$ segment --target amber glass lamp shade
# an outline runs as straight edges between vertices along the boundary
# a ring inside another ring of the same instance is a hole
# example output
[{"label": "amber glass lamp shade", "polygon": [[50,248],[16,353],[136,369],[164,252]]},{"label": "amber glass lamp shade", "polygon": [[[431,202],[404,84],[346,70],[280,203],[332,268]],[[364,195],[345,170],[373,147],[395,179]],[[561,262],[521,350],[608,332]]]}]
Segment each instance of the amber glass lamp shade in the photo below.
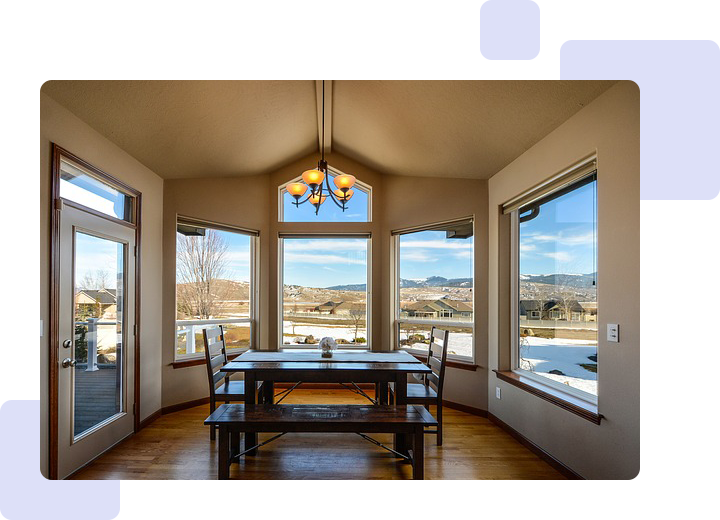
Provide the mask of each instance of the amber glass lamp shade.
[{"label": "amber glass lamp shade", "polygon": [[353,175],[347,174],[342,174],[335,177],[334,182],[337,188],[343,191],[347,191],[348,189],[352,188],[356,181],[356,179]]},{"label": "amber glass lamp shade", "polygon": [[317,206],[318,205],[322,205],[327,197],[326,195],[321,195],[323,196],[317,195],[311,195],[309,199],[310,203]]},{"label": "amber glass lamp shade", "polygon": [[338,189],[333,191],[333,192],[338,199],[342,202],[346,202],[350,200],[355,192],[353,190],[349,190],[345,192],[339,189]]},{"label": "amber glass lamp shade", "polygon": [[297,183],[292,183],[287,186],[287,192],[291,195],[296,199],[298,199],[304,195],[307,190],[308,186],[304,183],[296,182]]},{"label": "amber glass lamp shade", "polygon": [[304,171],[302,175],[302,180],[308,185],[313,188],[319,185],[323,182],[325,174],[321,171],[316,169]]}]

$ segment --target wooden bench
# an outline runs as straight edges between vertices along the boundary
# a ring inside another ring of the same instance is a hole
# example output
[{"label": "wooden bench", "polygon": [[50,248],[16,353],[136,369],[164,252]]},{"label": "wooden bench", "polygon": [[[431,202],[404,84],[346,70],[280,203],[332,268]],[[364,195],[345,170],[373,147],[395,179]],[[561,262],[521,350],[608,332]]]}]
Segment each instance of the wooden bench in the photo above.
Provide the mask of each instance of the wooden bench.
[{"label": "wooden bench", "polygon": [[424,448],[423,439],[425,427],[437,426],[437,421],[422,406],[408,405],[387,406],[290,404],[259,404],[255,405],[233,404],[222,404],[205,421],[205,425],[215,425],[219,427],[218,470],[218,479],[229,479],[230,464],[239,458],[239,433],[286,432],[307,432],[330,433],[342,432],[355,433],[391,433],[405,436],[412,448],[409,452],[413,470],[413,479],[424,479]]}]

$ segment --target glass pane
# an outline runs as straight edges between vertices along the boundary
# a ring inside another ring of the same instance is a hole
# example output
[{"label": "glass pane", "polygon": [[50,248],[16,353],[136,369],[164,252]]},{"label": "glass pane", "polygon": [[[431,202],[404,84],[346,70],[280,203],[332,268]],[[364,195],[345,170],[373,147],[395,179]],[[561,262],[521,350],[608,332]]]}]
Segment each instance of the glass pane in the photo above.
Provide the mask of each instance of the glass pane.
[{"label": "glass pane", "polygon": [[122,395],[123,391],[122,362],[124,339],[123,315],[125,303],[124,286],[124,261],[125,247],[121,243],[76,231],[75,238],[75,286],[74,290],[75,350],[74,355],[76,362],[74,377],[74,435],[77,436],[118,413],[122,410]]},{"label": "glass pane", "polygon": [[[409,322],[399,322],[399,343],[401,348],[405,348],[427,352],[432,326]],[[450,326],[443,325],[437,328],[449,331],[448,348],[448,355],[472,357],[472,339],[473,341],[472,327]]]},{"label": "glass pane", "polygon": [[423,231],[401,235],[399,240],[400,274],[400,320],[440,320],[450,322],[473,322],[473,246],[472,223],[454,224],[443,230]]},{"label": "glass pane", "polygon": [[249,319],[251,315],[251,235],[209,228],[179,224],[176,236],[176,320],[176,357],[204,352],[203,329],[211,325],[222,324],[226,331],[226,345],[228,349],[250,347],[250,323],[238,323],[238,319]]},{"label": "glass pane", "polygon": [[128,196],[111,186],[93,177],[80,166],[61,157],[60,164],[60,197],[67,199],[110,216],[127,221],[131,221],[132,198]]},{"label": "glass pane", "polygon": [[533,208],[520,209],[519,240],[519,368],[530,371],[574,388],[597,395],[597,340],[596,231],[596,180],[580,181],[576,189],[562,195],[548,198]]},{"label": "glass pane", "polygon": [[[315,207],[308,202],[296,206],[294,198],[287,192],[283,192],[283,217],[285,222],[368,222],[368,209],[369,195],[356,184],[353,188],[354,195],[346,204],[345,212],[328,197],[321,206],[317,215],[315,213]],[[334,187],[332,179],[330,179],[330,186]],[[307,192],[300,200],[305,200]],[[326,193],[325,184],[322,192]]]},{"label": "glass pane", "polygon": [[283,239],[283,345],[315,346],[323,337],[333,337],[339,345],[346,344],[367,347],[367,259],[368,239],[338,238],[318,238],[314,239]]}]

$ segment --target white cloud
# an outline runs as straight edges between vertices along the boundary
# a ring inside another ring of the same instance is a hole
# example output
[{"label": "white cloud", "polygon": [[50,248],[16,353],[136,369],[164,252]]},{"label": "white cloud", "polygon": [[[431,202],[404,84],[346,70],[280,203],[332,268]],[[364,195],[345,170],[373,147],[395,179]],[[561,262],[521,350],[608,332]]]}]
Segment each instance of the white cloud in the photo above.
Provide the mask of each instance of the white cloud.
[{"label": "white cloud", "polygon": [[439,258],[430,256],[427,252],[421,251],[410,251],[408,252],[402,252],[401,256],[401,260],[405,261],[424,262],[437,262]]},{"label": "white cloud", "polygon": [[523,252],[527,252],[536,250],[536,246],[532,244],[525,243],[521,243],[520,246],[520,251]]},{"label": "white cloud", "polygon": [[454,253],[453,254],[454,257],[460,259],[471,259],[472,257],[472,251],[459,251]]},{"label": "white cloud", "polygon": [[559,262],[567,263],[571,262],[574,258],[570,253],[563,251],[559,251],[555,252],[541,253],[541,255],[555,260]]},{"label": "white cloud", "polygon": [[473,245],[472,242],[460,241],[455,242],[450,240],[446,241],[438,240],[417,240],[415,241],[401,241],[401,249],[410,248],[442,249],[472,249]]},{"label": "white cloud", "polygon": [[285,262],[311,263],[320,265],[325,264],[354,264],[365,265],[367,261],[363,258],[354,258],[349,256],[345,256],[328,254],[296,253],[285,253]]},{"label": "white cloud", "polygon": [[595,237],[593,231],[576,234],[566,234],[561,232],[556,234],[547,234],[539,233],[523,235],[523,240],[526,244],[534,242],[555,242],[564,245],[589,245],[593,243]]},{"label": "white cloud", "polygon": [[302,240],[286,239],[283,246],[285,251],[329,251],[333,252],[348,251],[367,251],[367,243],[366,239],[349,240],[333,239]]}]

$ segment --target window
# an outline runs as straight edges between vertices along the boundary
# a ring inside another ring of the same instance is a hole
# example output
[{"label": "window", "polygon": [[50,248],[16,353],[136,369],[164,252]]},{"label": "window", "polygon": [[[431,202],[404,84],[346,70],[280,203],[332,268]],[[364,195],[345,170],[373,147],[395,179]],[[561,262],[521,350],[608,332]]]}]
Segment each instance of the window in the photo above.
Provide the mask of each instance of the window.
[{"label": "window", "polygon": [[[299,176],[280,188],[279,217],[279,222],[371,222],[371,187],[358,179],[352,189],[354,193],[352,197],[346,204],[345,212],[328,197],[322,205],[317,215],[315,213],[315,208],[308,202],[295,206],[293,197],[287,192],[285,185],[301,180]],[[336,169],[328,167],[331,178],[330,185],[334,186],[332,178],[343,173]]]},{"label": "window", "polygon": [[59,156],[60,173],[59,194],[62,198],[103,214],[122,220],[132,222],[133,206],[133,197],[128,195],[93,175],[89,170],[78,163],[64,156]]},{"label": "window", "polygon": [[433,326],[449,330],[448,357],[464,360],[474,360],[474,320],[473,219],[465,219],[411,230],[394,232],[394,245],[396,253],[396,291],[395,306],[396,340],[399,347],[420,353],[428,349],[430,333]]},{"label": "window", "polygon": [[597,253],[596,218],[597,178],[593,167],[591,172],[525,202],[512,212],[515,239],[516,279],[517,336],[514,357],[515,370],[523,375],[592,403],[597,403]]},{"label": "window", "polygon": [[369,348],[370,329],[368,315],[368,261],[370,241],[368,235],[350,235],[341,237],[308,236],[300,237],[280,236],[281,308],[281,328],[282,348],[317,348],[317,343],[324,337],[333,337],[341,348]]},{"label": "window", "polygon": [[253,347],[255,307],[255,254],[257,233],[183,218],[178,220],[176,238],[176,360],[189,359],[203,357],[204,348],[203,329],[211,325],[223,325],[228,350]]}]

